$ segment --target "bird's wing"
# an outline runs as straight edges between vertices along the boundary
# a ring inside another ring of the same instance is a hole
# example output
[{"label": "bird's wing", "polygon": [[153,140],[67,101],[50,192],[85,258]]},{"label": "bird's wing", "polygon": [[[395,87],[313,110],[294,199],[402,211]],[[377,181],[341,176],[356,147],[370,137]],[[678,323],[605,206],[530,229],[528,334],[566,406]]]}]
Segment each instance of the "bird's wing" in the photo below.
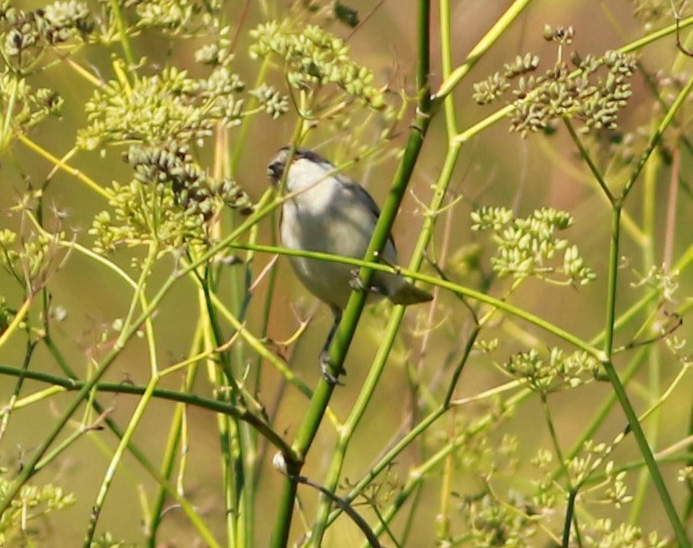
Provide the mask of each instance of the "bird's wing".
[{"label": "bird's wing", "polygon": [[[380,208],[367,190],[347,177],[341,175],[337,175],[347,191],[348,192],[355,196],[356,200],[365,204],[373,214],[375,218],[374,225],[380,214]],[[396,249],[393,237],[392,237],[391,233],[388,237],[390,243],[395,251],[396,256]]]}]

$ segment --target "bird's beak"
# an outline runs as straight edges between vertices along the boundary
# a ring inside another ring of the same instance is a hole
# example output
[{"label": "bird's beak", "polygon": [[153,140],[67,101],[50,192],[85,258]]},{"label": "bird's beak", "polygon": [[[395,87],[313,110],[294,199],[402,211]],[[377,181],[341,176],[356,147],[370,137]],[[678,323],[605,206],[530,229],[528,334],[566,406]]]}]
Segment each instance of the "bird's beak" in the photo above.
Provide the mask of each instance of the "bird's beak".
[{"label": "bird's beak", "polygon": [[284,164],[280,162],[274,162],[269,165],[268,170],[268,174],[273,183],[278,183],[281,179],[283,175],[284,168]]}]

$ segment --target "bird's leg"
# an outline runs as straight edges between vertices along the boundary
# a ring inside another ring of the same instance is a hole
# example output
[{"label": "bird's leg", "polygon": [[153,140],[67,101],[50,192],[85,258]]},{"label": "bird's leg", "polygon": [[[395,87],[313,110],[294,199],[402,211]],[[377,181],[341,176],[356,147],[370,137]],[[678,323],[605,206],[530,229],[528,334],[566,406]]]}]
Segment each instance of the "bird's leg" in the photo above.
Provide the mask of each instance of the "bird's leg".
[{"label": "bird's leg", "polygon": [[344,384],[339,381],[339,375],[346,374],[346,371],[341,366],[335,377],[331,370],[329,359],[329,349],[342,316],[342,310],[334,307],[332,309],[334,317],[334,321],[320,355],[320,362],[321,372],[326,381],[331,384]]}]

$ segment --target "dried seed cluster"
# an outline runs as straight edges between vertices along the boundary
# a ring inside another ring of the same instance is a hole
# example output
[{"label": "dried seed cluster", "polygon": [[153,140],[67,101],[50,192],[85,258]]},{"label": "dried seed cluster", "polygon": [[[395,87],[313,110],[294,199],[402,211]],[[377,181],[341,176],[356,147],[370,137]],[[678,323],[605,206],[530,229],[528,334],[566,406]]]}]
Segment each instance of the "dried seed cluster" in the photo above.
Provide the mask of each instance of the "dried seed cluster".
[{"label": "dried seed cluster", "polygon": [[515,131],[526,137],[528,133],[544,130],[557,120],[570,119],[581,123],[580,131],[584,133],[594,130],[616,128],[619,111],[625,107],[632,92],[629,80],[637,69],[635,56],[615,51],[608,51],[601,56],[588,55],[583,58],[573,51],[570,63],[563,60],[562,49],[572,43],[574,32],[572,28],[558,29],[546,27],[543,34],[546,39],[559,45],[559,61],[540,75],[533,74],[539,68],[539,58],[531,54],[516,57],[514,61],[504,66],[503,70],[474,85],[474,99],[480,106],[501,99],[512,87],[513,109],[509,115],[511,122],[511,131]]},{"label": "dried seed cluster", "polygon": [[94,28],[89,11],[85,3],[74,0],[53,3],[42,9],[27,11],[10,6],[9,0],[1,0],[0,5],[0,46],[3,60],[11,65],[16,72],[29,71],[49,48],[75,39],[85,40]]},{"label": "dried seed cluster", "polygon": [[225,205],[240,209],[244,214],[253,210],[249,198],[236,183],[228,179],[214,179],[194,163],[187,147],[152,147],[132,146],[125,159],[134,167],[134,179],[127,185],[113,184],[109,202],[114,212],[104,211],[96,215],[90,233],[96,237],[95,248],[100,253],[113,252],[118,246],[133,246],[157,241],[161,249],[172,250],[178,249],[185,243],[205,244],[209,242],[208,222]]}]

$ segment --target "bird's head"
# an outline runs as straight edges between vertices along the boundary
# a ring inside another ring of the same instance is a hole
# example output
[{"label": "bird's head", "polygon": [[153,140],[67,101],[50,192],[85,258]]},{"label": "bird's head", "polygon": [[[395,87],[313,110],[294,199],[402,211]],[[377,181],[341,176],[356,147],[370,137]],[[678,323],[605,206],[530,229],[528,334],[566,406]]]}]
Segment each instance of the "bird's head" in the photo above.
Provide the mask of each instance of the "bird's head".
[{"label": "bird's head", "polygon": [[290,166],[287,176],[287,186],[289,190],[296,190],[301,187],[308,184],[312,184],[326,173],[334,169],[333,165],[323,157],[309,149],[301,148],[296,148],[291,156],[291,147],[285,146],[277,152],[268,165],[268,175],[274,184],[278,184],[282,179],[287,166],[287,162],[290,162]]}]

